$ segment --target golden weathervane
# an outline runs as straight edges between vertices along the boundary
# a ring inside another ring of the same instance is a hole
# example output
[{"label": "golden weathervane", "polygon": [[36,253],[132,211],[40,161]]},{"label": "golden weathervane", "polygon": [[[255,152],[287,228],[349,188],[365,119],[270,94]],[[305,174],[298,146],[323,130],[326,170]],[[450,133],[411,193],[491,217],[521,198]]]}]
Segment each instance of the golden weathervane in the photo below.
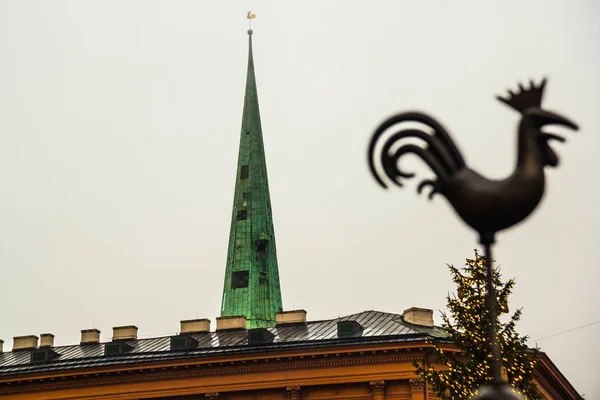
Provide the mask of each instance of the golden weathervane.
[{"label": "golden weathervane", "polygon": [[251,11],[248,11],[247,16],[248,21],[249,19],[249,29],[251,29],[251,22],[256,16],[254,13],[253,15]]}]

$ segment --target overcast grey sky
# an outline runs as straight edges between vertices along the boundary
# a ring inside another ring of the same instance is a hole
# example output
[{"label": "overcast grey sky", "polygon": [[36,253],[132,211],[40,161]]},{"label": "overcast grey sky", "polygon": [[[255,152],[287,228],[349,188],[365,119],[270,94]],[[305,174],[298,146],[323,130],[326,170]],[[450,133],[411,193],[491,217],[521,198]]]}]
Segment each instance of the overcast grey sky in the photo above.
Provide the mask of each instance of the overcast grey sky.
[{"label": "overcast grey sky", "polygon": [[[548,189],[540,208],[526,223],[499,236],[496,255],[506,278],[518,278],[510,308],[525,307],[519,330],[535,339],[600,320],[598,280],[600,221],[600,112],[600,5],[594,1],[377,1],[307,1],[300,3],[273,1],[52,1],[0,0],[0,262],[2,274],[0,337],[10,349],[12,336],[52,332],[58,344],[77,343],[80,329],[97,327],[108,340],[113,326],[136,323],[142,337],[175,333],[181,319],[218,317],[227,250],[247,59],[246,11],[257,13],[254,23],[255,62],[272,199],[284,308],[306,308],[310,319],[323,319],[370,309],[400,313],[412,305],[444,310],[446,293],[454,289],[445,263],[460,265],[476,246],[476,236],[459,221],[442,196],[430,202],[415,193],[415,181],[404,189],[382,190],[374,182],[366,166],[366,145],[375,126],[392,113],[408,108],[429,111],[447,125],[471,167],[495,179],[510,174],[514,164],[517,114],[493,99],[521,79],[550,77],[543,104],[576,120],[583,129],[567,135],[567,144],[552,143],[562,162],[558,170],[548,170]],[[580,392],[599,399],[600,324],[538,342]],[[426,177],[429,171],[413,159],[408,163]]]}]

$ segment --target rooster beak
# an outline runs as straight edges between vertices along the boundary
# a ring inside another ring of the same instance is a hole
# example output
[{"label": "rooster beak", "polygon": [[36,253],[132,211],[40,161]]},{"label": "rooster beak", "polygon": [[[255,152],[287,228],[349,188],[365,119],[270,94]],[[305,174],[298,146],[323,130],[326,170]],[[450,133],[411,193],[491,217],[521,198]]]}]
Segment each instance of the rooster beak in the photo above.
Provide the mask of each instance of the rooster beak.
[{"label": "rooster beak", "polygon": [[540,128],[541,127],[547,125],[559,125],[564,126],[570,128],[575,131],[579,129],[578,125],[573,122],[567,118],[553,112],[541,109],[534,109],[527,112],[526,111],[526,115],[534,120]]}]

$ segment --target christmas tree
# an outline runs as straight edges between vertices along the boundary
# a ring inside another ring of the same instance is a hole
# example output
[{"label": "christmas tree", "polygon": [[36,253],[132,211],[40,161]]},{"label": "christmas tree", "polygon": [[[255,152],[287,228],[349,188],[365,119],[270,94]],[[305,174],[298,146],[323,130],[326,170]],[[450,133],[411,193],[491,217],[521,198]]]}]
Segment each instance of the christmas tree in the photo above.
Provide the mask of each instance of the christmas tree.
[{"label": "christmas tree", "polygon": [[[429,383],[432,390],[436,395],[449,399],[469,399],[479,387],[492,382],[490,362],[491,356],[486,337],[488,314],[485,304],[486,278],[485,258],[475,249],[475,259],[466,259],[466,265],[460,270],[449,264],[453,280],[457,286],[457,293],[447,296],[447,304],[451,317],[442,312],[443,328],[447,334],[446,342],[457,348],[457,353],[445,351],[435,341],[431,341],[430,358],[440,367],[436,368],[427,362],[420,364],[416,362],[417,374]],[[515,327],[521,316],[521,308],[508,317],[508,299],[515,283],[513,279],[502,283],[499,270],[495,268],[493,278],[498,304],[498,317],[496,321],[501,358],[503,379],[519,391],[527,399],[543,399],[533,380],[537,359],[537,349],[529,349],[526,344],[527,336],[521,336],[516,332]]]}]

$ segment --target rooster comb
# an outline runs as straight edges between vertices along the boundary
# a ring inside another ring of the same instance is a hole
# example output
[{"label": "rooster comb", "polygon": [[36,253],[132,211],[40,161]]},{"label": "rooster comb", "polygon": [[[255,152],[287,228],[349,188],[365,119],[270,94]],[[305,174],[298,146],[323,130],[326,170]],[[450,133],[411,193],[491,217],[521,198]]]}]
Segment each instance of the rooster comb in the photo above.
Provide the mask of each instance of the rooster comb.
[{"label": "rooster comb", "polygon": [[521,113],[530,108],[540,108],[544,91],[547,81],[545,77],[537,86],[534,81],[530,79],[530,87],[526,88],[519,82],[519,91],[516,93],[509,89],[508,92],[508,97],[504,98],[497,95],[497,99],[502,102]]}]

